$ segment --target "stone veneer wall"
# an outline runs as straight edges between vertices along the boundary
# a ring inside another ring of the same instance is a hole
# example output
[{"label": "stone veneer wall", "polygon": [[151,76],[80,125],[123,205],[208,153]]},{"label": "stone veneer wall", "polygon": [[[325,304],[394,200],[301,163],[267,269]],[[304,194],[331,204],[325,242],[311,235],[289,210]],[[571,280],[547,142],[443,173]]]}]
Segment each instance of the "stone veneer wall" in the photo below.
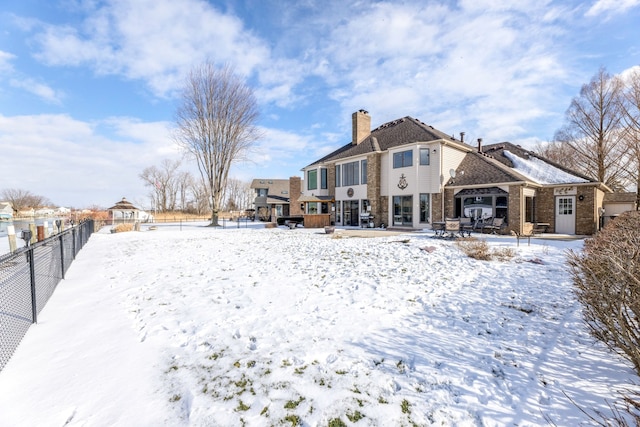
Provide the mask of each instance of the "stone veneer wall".
[{"label": "stone veneer wall", "polygon": [[327,178],[328,182],[327,183],[329,195],[334,199],[334,203],[329,203],[328,207],[330,216],[330,221],[331,225],[336,225],[335,193],[335,165],[331,164],[327,166]]},{"label": "stone veneer wall", "polygon": [[374,153],[367,156],[367,198],[371,204],[371,213],[374,217],[374,226],[379,227],[381,223],[387,224],[388,218],[388,197],[381,197],[381,155],[377,153]]}]

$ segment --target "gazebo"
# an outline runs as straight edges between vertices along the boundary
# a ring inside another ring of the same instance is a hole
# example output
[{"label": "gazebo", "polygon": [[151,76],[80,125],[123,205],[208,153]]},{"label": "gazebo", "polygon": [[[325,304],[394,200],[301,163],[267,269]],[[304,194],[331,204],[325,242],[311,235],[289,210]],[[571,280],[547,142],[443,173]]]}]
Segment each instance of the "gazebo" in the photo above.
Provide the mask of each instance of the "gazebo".
[{"label": "gazebo", "polygon": [[124,196],[121,201],[118,202],[113,206],[108,209],[109,220],[110,220],[112,225],[119,223],[132,223],[140,221],[142,211],[140,210],[127,200]]}]

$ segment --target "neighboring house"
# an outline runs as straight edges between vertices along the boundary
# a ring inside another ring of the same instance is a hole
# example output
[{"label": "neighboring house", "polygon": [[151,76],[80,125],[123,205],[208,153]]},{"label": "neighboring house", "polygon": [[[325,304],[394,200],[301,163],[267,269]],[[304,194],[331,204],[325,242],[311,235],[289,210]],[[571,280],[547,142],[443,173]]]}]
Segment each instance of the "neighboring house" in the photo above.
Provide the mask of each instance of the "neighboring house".
[{"label": "neighboring house", "polygon": [[58,207],[55,211],[55,215],[68,215],[72,212],[71,211],[69,208],[63,207]]},{"label": "neighboring house", "polygon": [[638,208],[637,203],[637,194],[628,192],[618,192],[616,193],[611,193],[605,194],[603,205],[604,209],[602,213],[604,226],[607,222],[615,218],[624,212],[636,210]]},{"label": "neighboring house", "polygon": [[255,190],[255,196],[254,207],[256,211],[256,217],[261,220],[268,221],[275,221],[276,217],[302,214],[299,206],[290,207],[290,197],[291,185],[298,186],[301,184],[295,184],[296,180],[291,181],[288,179],[254,179],[249,187]]},{"label": "neighboring house", "polygon": [[34,211],[35,216],[40,217],[52,216],[55,214],[55,210],[52,208],[47,207],[43,207]]},{"label": "neighboring house", "polygon": [[13,209],[11,204],[7,202],[0,202],[0,220],[11,220],[13,217]]},{"label": "neighboring house", "polygon": [[483,148],[480,139],[477,147],[465,144],[462,138],[458,139],[408,116],[384,124],[371,131],[371,118],[365,110],[352,114],[352,141],[303,169],[305,180],[300,199],[305,200],[306,213],[330,212],[335,225],[355,226],[369,220],[376,226],[403,227],[415,229],[428,228],[433,221],[441,221],[448,217],[469,217],[475,219],[504,218],[505,230],[522,231],[524,222],[548,223],[548,231],[569,234],[593,234],[598,228],[599,219],[598,208],[602,207],[604,194],[612,192],[606,186],[551,162],[510,143],[494,144]]}]

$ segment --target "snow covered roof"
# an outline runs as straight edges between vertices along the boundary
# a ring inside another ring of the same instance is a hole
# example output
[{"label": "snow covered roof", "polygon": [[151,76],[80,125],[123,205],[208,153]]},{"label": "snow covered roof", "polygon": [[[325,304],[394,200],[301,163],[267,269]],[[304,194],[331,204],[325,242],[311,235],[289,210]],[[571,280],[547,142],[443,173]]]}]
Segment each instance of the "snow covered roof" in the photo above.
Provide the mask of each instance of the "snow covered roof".
[{"label": "snow covered roof", "polygon": [[573,175],[538,158],[534,157],[530,157],[527,159],[517,156],[508,150],[504,150],[503,153],[513,164],[513,169],[517,172],[541,184],[555,184],[578,183],[585,183],[590,182],[589,180]]}]

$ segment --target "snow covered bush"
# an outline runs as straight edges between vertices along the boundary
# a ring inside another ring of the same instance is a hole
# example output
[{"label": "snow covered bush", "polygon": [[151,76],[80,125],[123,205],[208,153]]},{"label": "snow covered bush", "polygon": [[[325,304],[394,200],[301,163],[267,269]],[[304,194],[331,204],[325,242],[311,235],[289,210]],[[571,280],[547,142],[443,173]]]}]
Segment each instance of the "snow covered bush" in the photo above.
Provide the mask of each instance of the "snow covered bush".
[{"label": "snow covered bush", "polygon": [[115,232],[128,232],[133,230],[133,224],[129,223],[125,224],[119,224],[114,227],[113,230],[115,230]]},{"label": "snow covered bush", "polygon": [[583,307],[584,318],[593,335],[632,363],[636,372],[640,375],[640,211],[624,213],[605,227],[602,231],[593,238],[586,241],[582,252],[569,251],[568,259],[577,296]]}]

